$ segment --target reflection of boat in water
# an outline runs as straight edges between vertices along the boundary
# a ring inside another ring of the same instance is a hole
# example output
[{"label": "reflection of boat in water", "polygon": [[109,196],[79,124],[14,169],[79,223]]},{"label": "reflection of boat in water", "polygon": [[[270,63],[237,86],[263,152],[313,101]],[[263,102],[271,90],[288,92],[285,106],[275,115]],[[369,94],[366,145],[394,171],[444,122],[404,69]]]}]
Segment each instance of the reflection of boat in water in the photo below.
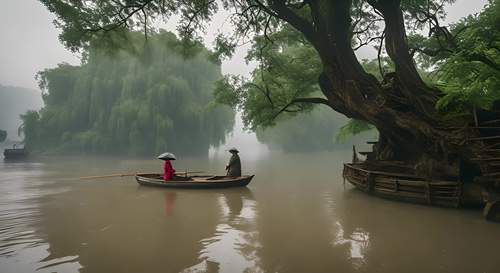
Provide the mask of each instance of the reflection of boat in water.
[{"label": "reflection of boat in water", "polygon": [[17,148],[15,144],[14,143],[13,148],[8,149],[4,149],[4,159],[7,160],[21,160],[26,159],[28,155],[28,151],[25,147],[21,148]]},{"label": "reflection of boat in water", "polygon": [[[234,187],[218,192],[223,198],[224,204],[221,205],[227,209],[228,217],[230,221],[235,219],[240,216],[243,210],[245,200],[254,200],[252,193],[247,187]],[[175,201],[177,198],[178,193],[182,193],[183,188],[179,190],[168,190],[164,191],[164,206],[165,216],[171,216],[174,209]]]},{"label": "reflection of boat in water", "polygon": [[[251,202],[254,206],[255,199],[251,190],[246,187],[243,188],[236,188],[221,192],[223,196],[228,209],[229,209],[229,219],[231,220],[240,216],[241,216],[242,212],[245,213],[244,210],[245,207],[251,210],[255,210],[250,204]],[[244,203],[248,201],[250,203]]]},{"label": "reflection of boat in water", "polygon": [[[256,224],[256,202],[250,189],[246,187],[240,188],[233,188],[217,191],[217,198],[220,210],[220,217],[215,231],[212,235],[201,240],[202,248],[199,253],[199,258],[202,262],[191,266],[180,272],[182,273],[201,272],[265,272],[261,268],[261,262],[257,252],[261,246],[259,239],[259,233]],[[206,266],[210,263],[217,265],[217,271],[211,271]]]},{"label": "reflection of boat in water", "polygon": [[186,177],[176,176],[172,179],[167,182],[163,181],[161,174],[137,174],[136,179],[139,184],[149,186],[165,187],[174,188],[215,188],[238,187],[243,187],[249,184],[253,177],[253,175],[236,177],[220,176],[192,176]]},{"label": "reflection of boat in water", "polygon": [[[83,273],[96,272],[179,272],[188,267],[200,262],[199,253],[203,247],[200,241],[213,235],[219,222],[220,210],[218,199],[219,193],[213,190],[161,189],[124,184],[124,187],[115,187],[112,194],[108,191],[99,191],[87,197],[88,191],[74,190],[56,195],[62,198],[68,198],[68,202],[64,207],[43,205],[42,224],[39,238],[48,238],[50,256],[46,260],[58,260],[70,256],[75,258],[81,266],[79,271]],[[201,270],[188,272],[218,272],[216,263],[203,263]],[[92,185],[87,189],[92,192],[97,189]],[[115,258],[110,259],[109,253],[113,253]],[[56,272],[72,272],[61,270]]]}]

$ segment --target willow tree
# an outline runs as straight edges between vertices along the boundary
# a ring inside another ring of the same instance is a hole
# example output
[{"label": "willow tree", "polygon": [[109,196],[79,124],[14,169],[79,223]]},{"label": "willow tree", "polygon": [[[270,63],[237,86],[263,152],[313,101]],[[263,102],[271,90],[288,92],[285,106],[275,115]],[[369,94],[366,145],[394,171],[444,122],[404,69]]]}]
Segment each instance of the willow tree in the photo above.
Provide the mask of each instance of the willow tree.
[{"label": "willow tree", "polygon": [[212,87],[214,82],[221,78],[220,66],[207,59],[211,53],[200,44],[195,45],[197,54],[186,59],[179,53],[184,50],[181,42],[173,33],[161,31],[149,34],[148,46],[144,46],[143,34],[134,32],[122,33],[128,42],[128,50],[115,50],[111,56],[98,41],[91,43],[83,53],[86,57],[79,66],[60,64],[56,68],[45,69],[37,74],[45,105],[39,112],[30,111],[21,116],[23,123],[22,129],[25,144],[33,151],[48,153],[72,153],[150,155],[167,150],[185,155],[200,155],[207,154],[210,146],[217,146],[224,142],[225,137],[232,129],[234,121],[234,111],[226,106],[216,107],[212,100]]},{"label": "willow tree", "polygon": [[[475,130],[450,131],[450,127],[462,127],[467,121],[462,118],[446,118],[434,107],[442,94],[440,90],[425,83],[418,72],[413,57],[418,48],[411,48],[407,38],[408,26],[413,30],[429,27],[433,36],[448,37],[447,44],[453,45],[454,36],[438,23],[444,15],[443,5],[454,0],[234,0],[174,0],[170,1],[154,0],[113,0],[91,1],[59,0],[40,0],[58,16],[57,25],[62,28],[61,40],[71,49],[84,48],[95,37],[126,28],[142,28],[146,35],[154,20],[168,18],[175,14],[181,16],[179,31],[187,41],[197,38],[220,8],[233,14],[229,17],[235,28],[232,35],[218,35],[216,47],[222,57],[230,55],[237,43],[255,35],[262,35],[272,45],[272,34],[290,26],[299,33],[301,42],[311,46],[319,60],[318,66],[320,72],[317,80],[321,96],[303,97],[301,92],[284,90],[284,96],[275,96],[268,90],[262,89],[262,103],[258,104],[267,115],[261,118],[272,119],[282,113],[300,111],[307,108],[307,104],[323,104],[348,117],[367,122],[378,129],[381,138],[375,148],[377,160],[391,160],[404,161],[410,166],[420,166],[420,170],[427,176],[457,175],[459,162],[476,157],[482,146],[482,142],[468,143],[467,139],[479,135]],[[385,73],[382,81],[366,72],[355,53],[356,49],[369,43],[375,43],[384,48],[394,67],[390,73]]]},{"label": "willow tree", "polygon": [[3,130],[0,129],[0,143],[5,141],[7,136],[7,131]]}]

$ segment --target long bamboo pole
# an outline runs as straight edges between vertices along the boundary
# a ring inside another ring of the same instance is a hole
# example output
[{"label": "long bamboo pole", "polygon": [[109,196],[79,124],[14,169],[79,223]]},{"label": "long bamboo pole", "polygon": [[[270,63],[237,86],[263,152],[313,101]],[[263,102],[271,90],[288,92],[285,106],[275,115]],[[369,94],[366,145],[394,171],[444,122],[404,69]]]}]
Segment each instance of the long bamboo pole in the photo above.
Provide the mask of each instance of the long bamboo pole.
[{"label": "long bamboo pole", "polygon": [[[122,173],[120,174],[115,174],[96,176],[91,176],[79,177],[80,180],[87,180],[104,178],[123,177],[134,176],[138,173]],[[186,174],[199,173],[203,173],[203,171],[188,171],[186,172],[176,172],[176,174]]]},{"label": "long bamboo pole", "polygon": [[95,176],[91,176],[79,177],[80,180],[88,180],[93,179],[106,178],[119,177],[134,176],[137,174],[135,173],[125,173],[120,174],[113,174],[107,175]]}]

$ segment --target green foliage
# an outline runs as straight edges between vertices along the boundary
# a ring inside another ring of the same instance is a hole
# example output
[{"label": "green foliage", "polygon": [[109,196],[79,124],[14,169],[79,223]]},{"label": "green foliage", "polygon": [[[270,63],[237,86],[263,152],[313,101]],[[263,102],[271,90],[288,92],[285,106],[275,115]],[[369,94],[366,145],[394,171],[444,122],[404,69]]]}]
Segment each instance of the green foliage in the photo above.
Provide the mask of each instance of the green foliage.
[{"label": "green foliage", "polygon": [[[313,48],[299,33],[290,28],[286,28],[270,37],[274,42],[270,44],[264,36],[255,38],[255,44],[247,57],[248,60],[260,61],[262,65],[253,71],[251,81],[240,77],[228,75],[216,84],[215,97],[218,102],[230,105],[243,111],[243,119],[246,126],[255,129],[260,140],[273,144],[286,150],[301,149],[294,144],[300,139],[304,150],[314,150],[320,147],[332,147],[332,137],[336,134],[340,124],[345,123],[347,119],[339,119],[338,115],[333,113],[329,114],[326,106],[318,106],[318,111],[308,112],[317,108],[310,104],[299,104],[289,105],[292,99],[310,97],[322,97],[317,80],[320,74],[322,65],[320,60]],[[377,60],[363,60],[362,64],[367,72],[382,80]],[[386,72],[394,68],[388,58],[383,58],[381,63]],[[347,130],[354,127],[346,126],[341,133],[347,138]],[[358,134],[363,130],[353,130],[350,135]],[[279,112],[288,105],[290,106],[278,116]],[[267,129],[271,126],[276,126],[276,129]],[[298,117],[289,120],[293,115]],[[366,125],[366,129],[373,128]],[[279,145],[280,138],[283,142]],[[309,136],[304,135],[309,132]]]},{"label": "green foliage", "polygon": [[[311,104],[300,103],[290,104],[295,98],[322,97],[317,80],[321,71],[321,61],[310,44],[305,41],[299,33],[290,28],[285,29],[272,35],[273,43],[269,43],[264,36],[255,38],[255,44],[247,57],[248,60],[260,61],[262,65],[253,71],[251,81],[237,76],[228,75],[216,83],[215,94],[217,102],[229,105],[242,111],[245,126],[256,131],[259,140],[272,146],[288,151],[309,151],[336,148],[331,138],[340,133],[338,144],[349,136],[374,128],[367,125],[363,127],[344,126],[342,130],[337,131],[341,124],[346,123],[347,118],[343,118],[324,105],[315,107]],[[364,60],[363,65],[367,71],[382,80],[377,60]],[[391,63],[385,57],[381,62],[386,71],[391,69]],[[354,124],[360,125],[361,121],[355,121]]]},{"label": "green foliage", "polygon": [[41,131],[40,124],[40,116],[37,111],[29,110],[25,114],[21,114],[21,118],[23,122],[22,126],[19,129],[19,136],[24,135],[24,142],[25,146],[30,148],[36,147],[39,143],[39,135]]},{"label": "green foliage", "polygon": [[[285,29],[272,35],[273,43],[269,43],[265,37],[257,37],[255,44],[246,59],[260,61],[262,65],[253,71],[251,81],[237,76],[228,75],[216,83],[215,94],[216,101],[242,110],[244,125],[256,131],[259,140],[274,147],[288,151],[311,151],[325,149],[332,149],[339,146],[341,137],[343,142],[349,136],[374,128],[368,125],[364,127],[344,126],[342,131],[338,130],[341,124],[345,123],[348,119],[340,116],[324,105],[315,107],[311,104],[298,103],[291,105],[290,102],[297,98],[322,97],[317,80],[321,71],[321,63],[312,46],[303,39],[299,33],[289,28]],[[372,73],[382,81],[377,60],[365,60],[363,64],[368,73]],[[391,63],[384,57],[382,64],[386,71],[391,69]],[[342,134],[337,144],[333,143],[332,138],[337,134]],[[354,121],[356,125],[361,125],[361,121]]]},{"label": "green foliage", "polygon": [[369,124],[364,121],[355,119],[351,119],[344,125],[340,128],[339,132],[335,135],[334,139],[334,143],[341,143],[345,141],[350,137],[352,136],[369,130],[373,130],[374,128],[373,126]]},{"label": "green foliage", "polygon": [[5,141],[7,136],[7,131],[3,130],[0,129],[0,143]]},{"label": "green foliage", "polygon": [[346,123],[348,119],[337,113],[325,107],[319,107],[314,109],[310,112],[297,114],[296,117],[285,120],[278,123],[274,127],[262,128],[259,127],[256,131],[257,136],[260,141],[268,145],[272,149],[277,149],[289,152],[309,152],[331,150],[350,147],[355,139],[352,138],[348,141],[333,143],[332,138],[339,133],[339,129],[341,125]]},{"label": "green foliage", "polygon": [[[323,65],[335,60],[334,52],[322,47],[326,44],[315,40],[331,41],[330,27],[321,27],[321,23],[313,22],[316,3],[321,11],[316,16],[337,23],[333,15],[334,8],[333,1],[209,1],[187,0],[157,1],[127,0],[103,0],[96,4],[90,1],[41,0],[48,8],[58,16],[58,23],[63,31],[61,38],[71,49],[85,48],[95,36],[103,35],[99,30],[115,30],[117,38],[106,44],[119,48],[122,43],[111,43],[123,35],[123,29],[148,28],[150,20],[158,17],[167,18],[174,14],[181,15],[180,32],[185,41],[195,40],[219,8],[232,12],[231,23],[235,26],[233,35],[216,37],[216,53],[210,56],[219,60],[233,54],[235,45],[249,38],[253,38],[253,46],[247,60],[258,61],[260,65],[253,73],[251,80],[233,76],[226,76],[216,84],[215,96],[217,101],[242,110],[244,123],[247,128],[268,127],[303,112],[312,111],[311,103],[334,104],[332,96],[326,101],[317,84]],[[475,106],[486,108],[498,97],[498,4],[499,0],[492,0],[489,8],[479,16],[466,18],[448,33],[437,23],[445,16],[444,5],[456,2],[452,0],[430,0],[368,1],[357,0],[340,2],[350,9],[350,25],[334,26],[346,32],[344,36],[353,48],[379,42],[383,31],[379,26],[383,16],[376,6],[398,4],[403,14],[408,34],[415,34],[431,25],[430,39],[419,35],[409,35],[408,41],[419,56],[420,71],[426,83],[443,88],[446,94],[436,106],[445,111],[459,111]],[[393,71],[393,63],[386,58],[382,58],[380,65],[375,61],[364,61],[365,71],[375,76],[383,83],[383,73]],[[341,137],[370,127],[357,121],[353,121],[341,130]],[[438,69],[433,78],[429,78],[429,71]],[[431,57],[424,57],[420,52],[431,53]],[[295,26],[300,32],[291,28],[287,22]],[[315,43],[315,50],[308,41]],[[322,56],[318,55],[317,49],[322,52]]]},{"label": "green foliage", "polygon": [[347,119],[326,108],[319,107],[310,112],[298,114],[296,117],[279,122],[276,126],[268,128],[259,128],[256,130],[257,138],[262,142],[267,144],[272,148],[277,148],[286,151],[299,152],[308,151],[329,150],[335,148],[332,142],[332,137],[336,132],[340,124]]},{"label": "green foliage", "polygon": [[[377,135],[373,127],[360,121],[349,121],[349,119],[325,107],[317,107],[310,112],[300,113],[294,117],[278,122],[274,127],[257,128],[256,134],[259,141],[266,144],[272,149],[276,149],[288,152],[310,152],[351,148],[353,144],[363,143],[368,139],[376,139]],[[349,125],[356,122],[356,126]],[[349,124],[341,127],[341,124]]]},{"label": "green foliage", "polygon": [[440,99],[437,104],[438,109],[453,115],[467,113],[474,107],[478,108],[489,109],[495,100],[500,100],[500,0],[491,0],[486,8],[479,15],[472,15],[464,18],[448,30],[444,28],[436,29],[428,39],[417,35],[411,38],[413,46],[420,52],[418,60],[423,67],[434,71],[431,75],[436,84],[445,92],[445,96]]},{"label": "green foliage", "polygon": [[247,60],[259,61],[262,65],[252,72],[252,79],[248,80],[237,76],[227,75],[216,85],[215,96],[217,102],[226,104],[242,110],[244,123],[247,128],[255,129],[259,126],[267,127],[275,125],[276,120],[285,119],[300,112],[312,110],[311,104],[301,102],[293,103],[295,99],[307,98],[312,96],[321,97],[317,81],[322,66],[316,52],[303,38],[299,33],[289,28],[285,28],[269,37],[275,41],[270,44],[265,37],[256,37],[254,45],[247,56]]},{"label": "green foliage", "polygon": [[455,4],[456,0],[401,0],[401,8],[405,17],[406,24],[405,25],[407,29],[411,32],[418,30],[422,30],[429,26],[429,21],[436,19],[437,20],[443,20],[446,16],[445,5]]},{"label": "green foliage", "polygon": [[390,73],[388,72],[392,72],[395,70],[393,62],[387,57],[381,57],[380,60],[380,65],[378,59],[370,59],[372,60],[364,59],[362,60],[361,64],[366,72],[373,75],[374,76],[381,82],[383,81],[383,74]]},{"label": "green foliage", "polygon": [[211,145],[219,145],[231,129],[234,121],[234,113],[230,108],[212,106],[212,88],[215,81],[221,77],[219,66],[209,61],[208,57],[211,53],[202,48],[198,48],[198,54],[186,60],[178,49],[183,48],[180,41],[171,33],[163,31],[150,35],[146,44],[139,33],[129,33],[127,39],[134,42],[130,48],[134,48],[133,53],[128,49],[120,50],[111,55],[98,45],[87,48],[85,61],[80,67],[61,63],[57,68],[43,70],[38,75],[40,86],[44,91],[45,107],[39,112],[29,112],[22,117],[24,122],[23,128],[26,144],[35,149],[50,152],[74,152],[149,155],[159,153],[167,150],[184,154],[205,154]]}]

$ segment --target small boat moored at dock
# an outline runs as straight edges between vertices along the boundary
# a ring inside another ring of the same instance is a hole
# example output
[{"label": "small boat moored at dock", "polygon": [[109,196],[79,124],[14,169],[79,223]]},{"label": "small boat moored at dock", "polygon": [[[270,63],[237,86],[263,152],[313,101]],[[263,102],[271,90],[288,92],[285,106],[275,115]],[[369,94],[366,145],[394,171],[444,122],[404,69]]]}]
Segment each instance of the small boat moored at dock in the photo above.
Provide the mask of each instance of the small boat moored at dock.
[{"label": "small boat moored at dock", "polygon": [[343,178],[359,189],[365,192],[386,198],[409,202],[450,207],[457,207],[466,201],[472,203],[474,200],[477,204],[481,202],[480,193],[472,200],[465,200],[466,195],[463,191],[463,184],[456,181],[428,181],[412,174],[376,171],[367,169],[363,164],[349,163],[344,163]]},{"label": "small boat moored at dock", "polygon": [[138,174],[135,176],[138,183],[142,185],[149,186],[163,187],[172,188],[216,188],[239,187],[244,187],[248,185],[251,181],[254,175],[241,176],[237,177],[219,176],[208,176],[210,175],[202,176],[189,176],[185,177],[181,176],[175,176],[170,180],[164,181],[161,174],[155,173],[151,173],[147,174]]},{"label": "small boat moored at dock", "polygon": [[[466,143],[472,144],[481,147],[468,159],[460,162],[460,172],[455,177],[451,176],[443,178],[430,178],[417,175],[415,166],[409,166],[399,161],[375,160],[375,150],[361,153],[366,156],[366,160],[362,161],[358,159],[356,151],[353,146],[353,158],[352,163],[344,163],[343,178],[359,189],[371,194],[387,198],[410,202],[450,207],[475,206],[484,206],[483,213],[486,219],[491,221],[500,222],[500,119],[474,121],[475,124],[464,127],[449,127],[448,130],[472,130],[477,133],[477,137],[465,139]],[[371,141],[367,144],[377,144],[377,141]],[[467,174],[472,172],[472,176]]]},{"label": "small boat moored at dock", "polygon": [[25,148],[17,148],[15,144],[13,147],[14,148],[10,148],[4,149],[3,156],[4,154],[4,160],[23,160],[27,158],[28,156],[28,150]]}]

